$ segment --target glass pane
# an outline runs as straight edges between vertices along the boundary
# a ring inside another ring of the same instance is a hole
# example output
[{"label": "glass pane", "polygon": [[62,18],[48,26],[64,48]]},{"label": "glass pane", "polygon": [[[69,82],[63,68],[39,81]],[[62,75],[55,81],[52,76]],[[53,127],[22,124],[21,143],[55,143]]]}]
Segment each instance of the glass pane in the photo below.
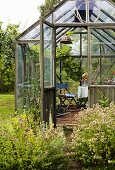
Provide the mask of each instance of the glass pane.
[{"label": "glass pane", "polygon": [[82,55],[88,56],[87,55],[87,31],[83,31],[86,33],[82,34]]},{"label": "glass pane", "polygon": [[52,14],[51,14],[44,19],[50,23],[52,23]]},{"label": "glass pane", "polygon": [[73,22],[74,21],[74,17],[75,5],[75,1],[66,1],[63,5],[54,12],[54,22],[59,22],[57,23],[64,22]]},{"label": "glass pane", "polygon": [[[64,3],[63,3],[61,7],[54,11],[54,22],[59,22],[57,23],[66,22],[70,22],[68,23],[75,22],[80,22],[82,23],[87,21],[87,17],[86,19],[87,15],[89,19],[88,21],[91,22],[99,22],[114,23],[115,21],[115,12],[114,8],[115,8],[113,4],[106,0],[88,0],[88,4],[86,0],[74,0],[72,1],[67,1]],[[86,14],[87,9],[88,9],[88,13]]]},{"label": "glass pane", "polygon": [[[64,2],[59,8],[55,9],[55,10],[53,13],[46,17],[46,20],[51,23],[52,23],[52,17],[54,23],[62,23],[81,22],[86,22],[86,16],[88,16],[89,20],[87,21],[91,22],[95,22],[102,23],[100,22],[110,23],[114,23],[115,21],[115,7],[113,4],[106,0],[89,0],[87,5],[87,1],[83,0],[71,0]],[[36,26],[31,26],[31,28],[26,30],[24,34],[19,40],[40,40],[40,28],[39,21],[34,24],[32,24]],[[88,13],[87,15],[86,13],[87,9],[86,8],[87,6],[89,10]],[[53,14],[53,18],[52,16]]]},{"label": "glass pane", "polygon": [[110,54],[111,50],[115,51],[115,41],[114,36],[114,32],[113,30],[110,34],[109,31],[110,33],[109,29],[108,31],[104,29],[94,29],[93,28],[92,33],[94,36],[95,37],[98,39],[99,42],[98,45],[99,43],[104,44],[105,48],[106,54]]},{"label": "glass pane", "polygon": [[40,94],[40,80],[39,76],[40,76],[39,54],[39,45],[37,44],[38,45],[33,44],[33,46],[29,47],[29,43],[28,45],[23,44],[20,46],[18,46],[18,66],[17,70],[18,70],[17,76],[18,74],[17,87],[17,93],[18,99],[17,103],[18,105],[18,111],[19,111],[25,107],[25,108],[29,108],[30,105],[34,107],[38,107]]},{"label": "glass pane", "polygon": [[86,56],[87,54],[87,30],[83,28],[78,28],[72,32],[71,30],[72,36],[71,35],[72,42],[71,46],[72,48],[71,53],[72,55],[76,55],[76,56],[80,57],[84,55]]},{"label": "glass pane", "polygon": [[64,35],[69,31],[73,30],[72,29],[68,27],[69,28],[60,27],[62,28],[58,28],[56,31],[56,36],[57,34],[56,39],[57,44],[58,43],[62,37]]},{"label": "glass pane", "polygon": [[72,47],[71,52],[72,55],[76,55],[79,56],[80,54],[80,34],[78,34],[74,32],[74,33],[71,39],[73,40],[71,47]]},{"label": "glass pane", "polygon": [[85,22],[86,22],[86,4],[85,0],[78,0],[77,2],[76,0],[75,9],[76,7],[75,12],[75,17],[76,15],[75,19],[75,22],[82,22],[80,23]]},{"label": "glass pane", "polygon": [[44,86],[45,88],[54,86],[54,59],[52,53],[52,28],[45,24],[44,25]]},{"label": "glass pane", "polygon": [[36,27],[31,30],[26,34],[19,39],[20,40],[40,40],[40,25],[37,25]]},{"label": "glass pane", "polygon": [[92,84],[100,84],[102,85],[107,84],[111,84],[115,82],[113,81],[115,77],[112,73],[115,72],[115,43],[114,34],[113,30],[107,29],[94,29],[90,32],[92,32],[91,39],[91,47],[92,65],[92,76],[91,74],[92,80],[91,78]]},{"label": "glass pane", "polygon": [[88,13],[89,19],[89,21],[92,22],[97,22],[98,19],[100,14],[100,7],[98,3],[96,2],[99,2],[94,0],[92,1],[90,0],[88,3],[89,7],[88,5],[89,9]]},{"label": "glass pane", "polygon": [[94,10],[93,8],[93,13],[92,13],[90,21],[93,22],[104,22],[109,23],[107,22],[112,23],[114,23],[115,21],[115,6],[113,4],[106,0],[96,0],[95,3]]}]

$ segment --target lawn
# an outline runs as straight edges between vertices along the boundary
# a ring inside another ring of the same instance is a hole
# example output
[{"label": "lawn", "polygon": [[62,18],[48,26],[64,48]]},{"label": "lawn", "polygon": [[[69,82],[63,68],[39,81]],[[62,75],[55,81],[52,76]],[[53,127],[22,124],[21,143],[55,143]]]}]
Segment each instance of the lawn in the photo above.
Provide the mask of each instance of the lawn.
[{"label": "lawn", "polygon": [[0,94],[0,115],[6,118],[7,117],[8,117],[14,113],[15,111],[14,107],[15,103],[14,100],[15,102],[15,98],[14,94]]}]

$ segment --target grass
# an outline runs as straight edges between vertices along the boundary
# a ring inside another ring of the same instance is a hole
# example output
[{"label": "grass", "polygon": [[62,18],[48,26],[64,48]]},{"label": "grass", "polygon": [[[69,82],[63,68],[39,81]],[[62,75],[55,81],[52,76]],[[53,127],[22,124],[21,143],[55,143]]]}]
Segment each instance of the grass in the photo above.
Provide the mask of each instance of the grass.
[{"label": "grass", "polygon": [[0,94],[0,116],[4,116],[2,117],[7,118],[8,117],[9,119],[9,116],[13,114],[15,111],[14,106],[15,96],[12,94]]}]

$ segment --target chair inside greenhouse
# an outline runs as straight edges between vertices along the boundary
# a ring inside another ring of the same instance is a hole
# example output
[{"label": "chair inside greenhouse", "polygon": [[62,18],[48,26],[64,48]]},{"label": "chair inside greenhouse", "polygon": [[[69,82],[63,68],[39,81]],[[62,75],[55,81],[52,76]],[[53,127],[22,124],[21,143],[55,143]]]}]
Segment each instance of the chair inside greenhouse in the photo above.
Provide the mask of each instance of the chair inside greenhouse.
[{"label": "chair inside greenhouse", "polygon": [[[56,75],[60,73],[59,68],[57,68],[57,49],[63,48],[63,46],[67,46],[71,47],[70,55],[72,60],[76,63],[80,63],[80,67],[83,72],[88,72],[88,103],[89,107],[91,107],[104,97],[108,98],[109,102],[115,102],[115,3],[109,0],[62,0],[59,4],[52,9],[47,15],[43,16],[36,22],[26,30],[17,38],[16,57],[16,107],[17,111],[27,108],[28,109],[32,107],[39,109],[40,111],[41,120],[48,122],[50,113],[51,113],[54,124],[56,124],[56,84],[58,83],[56,79]],[[67,35],[71,38],[72,42],[71,44],[69,43],[64,44],[60,42],[63,36]],[[61,73],[62,77],[64,82],[66,79],[70,80],[69,75],[65,75],[64,68]],[[74,81],[76,90],[77,90],[79,85],[79,81]],[[73,82],[68,82],[70,86],[73,86]],[[67,61],[67,55],[64,59],[64,61]],[[74,65],[73,66],[73,75],[75,70]],[[79,69],[76,75],[77,77],[79,73]]]}]

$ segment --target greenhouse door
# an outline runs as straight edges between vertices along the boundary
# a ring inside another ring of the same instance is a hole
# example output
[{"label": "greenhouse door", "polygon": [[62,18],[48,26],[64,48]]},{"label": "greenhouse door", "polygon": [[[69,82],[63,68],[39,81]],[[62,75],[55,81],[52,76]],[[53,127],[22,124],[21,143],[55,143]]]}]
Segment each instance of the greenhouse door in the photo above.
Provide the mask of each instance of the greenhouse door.
[{"label": "greenhouse door", "polygon": [[41,120],[45,122],[49,122],[49,118],[51,118],[54,124],[55,127],[56,125],[56,113],[55,109],[56,103],[56,93],[55,84],[56,70],[55,66],[56,46],[56,39],[55,41],[56,33],[55,28],[52,24],[45,20],[44,20],[42,16],[40,19],[40,78],[41,96]]}]

